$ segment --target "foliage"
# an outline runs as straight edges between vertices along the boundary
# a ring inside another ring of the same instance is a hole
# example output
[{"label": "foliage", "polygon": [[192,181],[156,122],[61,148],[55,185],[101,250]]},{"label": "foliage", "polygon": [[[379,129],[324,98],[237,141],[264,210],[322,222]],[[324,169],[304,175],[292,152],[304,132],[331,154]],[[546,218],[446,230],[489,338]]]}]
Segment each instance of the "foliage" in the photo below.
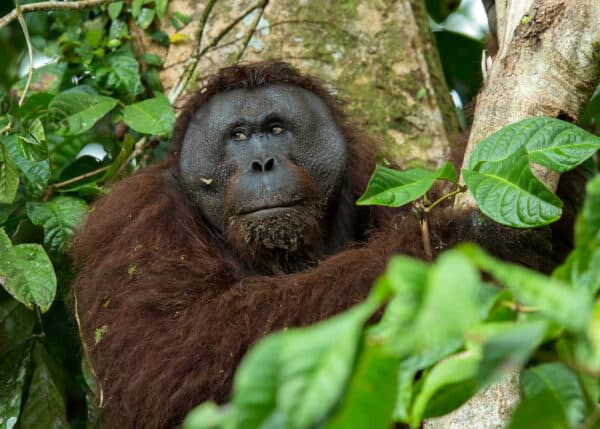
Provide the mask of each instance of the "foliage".
[{"label": "foliage", "polygon": [[[192,412],[185,423],[187,428],[309,428],[388,428],[393,420],[417,426],[425,418],[441,415],[459,406],[480,389],[514,368],[522,371],[523,398],[510,423],[513,428],[530,427],[533,420],[548,428],[595,424],[600,387],[594,375],[600,371],[600,304],[595,300],[600,283],[600,179],[596,178],[588,185],[588,197],[576,225],[576,248],[551,278],[498,260],[469,244],[443,253],[433,265],[402,256],[392,259],[367,301],[330,320],[302,329],[293,329],[264,338],[245,358],[236,376],[232,403],[222,408],[207,402]],[[28,13],[25,17],[35,53],[55,60],[34,70],[30,85],[27,76],[17,79],[19,57],[26,47],[17,21],[0,31],[0,49],[6,64],[0,72],[0,338],[0,427],[96,427],[94,373],[82,356],[76,323],[69,314],[71,269],[68,262],[69,240],[93,198],[104,192],[109,184],[163,155],[175,116],[167,98],[163,96],[158,73],[163,64],[159,56],[134,51],[130,43],[132,25],[146,32],[157,43],[168,45],[171,39],[157,25],[165,17],[176,28],[190,19],[179,12],[167,13],[167,0],[136,0],[81,10]],[[529,161],[560,171],[570,170],[598,149],[598,138],[561,121],[537,118],[510,126],[482,142],[462,175],[484,213],[498,221],[522,228],[546,224],[560,216],[561,203],[529,173]],[[450,164],[434,172],[419,170],[397,172],[380,166],[360,204],[402,205],[423,198],[426,213],[443,200],[427,202],[427,191],[437,179],[456,184],[446,198],[465,191]],[[466,101],[475,93],[481,79],[477,63],[481,43],[446,31],[437,34],[447,79]],[[426,1],[431,15],[440,22],[461,2],[453,1]],[[585,129],[598,131],[597,95],[584,114]],[[367,321],[385,305],[380,322],[369,326]],[[481,271],[494,278],[494,286],[481,280]]]},{"label": "foliage", "polygon": [[[266,337],[249,352],[237,371],[231,404],[220,408],[211,403],[202,404],[187,417],[185,429],[224,428],[387,428],[396,421],[419,427],[423,419],[443,415],[460,406],[481,389],[512,371],[521,371],[522,398],[510,423],[511,428],[532,427],[533,422],[545,422],[544,427],[568,428],[595,422],[600,385],[594,375],[600,370],[600,336],[596,296],[600,286],[600,175],[588,183],[586,203],[577,221],[577,246],[566,261],[551,277],[495,258],[471,243],[443,252],[432,265],[400,255],[391,259],[386,272],[377,281],[368,300],[337,316],[312,327],[289,330]],[[450,163],[434,172],[418,169],[399,171],[378,167],[358,204],[399,206],[424,197],[436,179],[454,183],[457,189],[435,202],[424,204],[427,212],[445,198],[468,190],[473,194],[482,211],[495,220],[511,226],[530,227],[545,225],[559,217],[561,202],[535,178],[528,168],[531,161],[564,173],[585,161],[600,147],[600,139],[568,123],[549,118],[533,118],[508,126],[481,142],[462,172],[468,187],[460,186]],[[373,327],[364,323],[384,306],[383,316]],[[486,283],[480,273],[486,273],[495,283]]]},{"label": "foliage", "polygon": [[[28,85],[28,76],[12,81],[14,70],[10,68],[1,75],[0,89],[0,286],[0,427],[92,427],[95,420],[93,412],[95,400],[87,385],[93,383],[88,374],[82,373],[82,358],[77,326],[66,304],[72,301],[68,287],[72,276],[68,255],[70,238],[88,209],[88,204],[112,182],[163,155],[174,121],[174,112],[156,77],[162,63],[152,56],[135,53],[129,44],[131,19],[150,34],[158,29],[158,20],[166,15],[166,0],[112,2],[107,6],[81,10],[28,13],[26,19],[36,56],[45,55],[55,61],[36,68]],[[0,32],[0,43],[5,47],[4,35],[20,33],[20,26],[15,22]]]}]

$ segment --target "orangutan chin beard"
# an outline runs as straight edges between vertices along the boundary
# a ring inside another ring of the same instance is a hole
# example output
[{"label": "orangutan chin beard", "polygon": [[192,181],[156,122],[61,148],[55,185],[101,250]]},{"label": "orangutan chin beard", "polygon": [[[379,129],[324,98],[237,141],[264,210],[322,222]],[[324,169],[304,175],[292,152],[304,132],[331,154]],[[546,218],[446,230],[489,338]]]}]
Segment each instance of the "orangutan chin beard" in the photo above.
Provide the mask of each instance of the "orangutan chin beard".
[{"label": "orangutan chin beard", "polygon": [[272,274],[280,272],[287,273],[301,271],[314,265],[322,253],[322,230],[323,214],[320,203],[310,202],[287,207],[277,207],[242,215],[233,215],[229,216],[225,229],[226,238],[238,255],[247,263],[259,272],[265,274]]}]

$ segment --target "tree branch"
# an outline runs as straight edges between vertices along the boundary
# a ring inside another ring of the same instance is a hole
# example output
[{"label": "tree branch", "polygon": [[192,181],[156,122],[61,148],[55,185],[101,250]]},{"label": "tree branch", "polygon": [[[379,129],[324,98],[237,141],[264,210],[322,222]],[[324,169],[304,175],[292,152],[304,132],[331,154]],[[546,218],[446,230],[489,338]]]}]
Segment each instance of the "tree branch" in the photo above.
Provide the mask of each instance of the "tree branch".
[{"label": "tree branch", "polygon": [[[67,10],[80,10],[108,3],[114,0],[82,0],[73,2],[59,1],[50,1],[26,4],[20,7],[22,14],[26,13],[40,11]],[[16,8],[0,19],[0,29],[2,28],[14,20],[18,18],[17,8]]]}]

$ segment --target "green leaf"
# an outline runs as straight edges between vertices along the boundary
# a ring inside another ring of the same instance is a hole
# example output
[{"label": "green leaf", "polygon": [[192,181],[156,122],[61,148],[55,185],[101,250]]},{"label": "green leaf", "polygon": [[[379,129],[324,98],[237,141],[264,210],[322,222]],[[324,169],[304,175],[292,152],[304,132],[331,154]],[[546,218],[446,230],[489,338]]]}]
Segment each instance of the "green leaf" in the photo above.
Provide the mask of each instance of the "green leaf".
[{"label": "green leaf", "polygon": [[464,244],[457,247],[457,250],[464,253],[481,269],[489,273],[492,277],[506,286],[522,304],[535,307],[547,320],[554,321],[575,332],[580,332],[584,330],[591,316],[592,304],[590,296],[586,290],[578,288],[571,288],[567,284],[516,264],[506,263],[494,258],[478,247],[471,244]]},{"label": "green leaf", "polygon": [[383,345],[376,340],[367,338],[366,339],[351,379],[345,396],[337,410],[325,426],[326,429],[343,429],[347,428],[360,429],[383,428],[391,427],[392,417],[397,391],[397,377],[399,363],[397,357],[389,354]]},{"label": "green leaf", "polygon": [[44,228],[44,244],[52,253],[60,253],[64,250],[69,239],[87,212],[88,207],[85,201],[79,198],[64,196],[59,196],[47,202],[27,202],[27,214],[33,223]]},{"label": "green leaf", "polygon": [[175,121],[173,109],[166,96],[163,95],[147,100],[125,107],[123,115],[124,122],[136,131],[147,134],[160,135],[170,135]]},{"label": "green leaf", "polygon": [[0,203],[5,204],[9,204],[13,202],[16,195],[19,183],[19,174],[13,162],[9,156],[5,146],[0,140]]},{"label": "green leaf", "polygon": [[134,18],[138,16],[141,10],[142,6],[144,2],[143,0],[133,0],[131,6],[131,13]]},{"label": "green leaf", "polygon": [[363,325],[375,308],[367,302],[311,328],[290,331],[282,340],[281,359],[285,364],[281,366],[280,383],[278,394],[278,407],[285,417],[290,429],[310,427],[320,420],[339,400],[350,377],[355,359]]},{"label": "green leaf", "polygon": [[31,161],[23,157],[19,151],[15,136],[11,135],[3,139],[8,151],[10,157],[14,163],[21,175],[21,179],[26,186],[32,197],[36,198],[42,195],[48,184],[51,176],[50,168],[50,164],[48,160],[38,161]]},{"label": "green leaf", "polygon": [[233,399],[235,427],[252,428],[263,427],[276,421],[285,427],[292,429],[309,427],[320,421],[334,406],[340,400],[351,374],[361,336],[362,325],[375,310],[378,304],[375,300],[368,300],[363,303],[342,314],[313,326],[306,328],[289,330],[269,337],[262,341],[249,353],[240,366],[235,378]]},{"label": "green leaf", "polygon": [[477,391],[475,377],[478,368],[479,358],[473,354],[463,353],[449,357],[440,362],[426,375],[421,389],[414,402],[412,410],[412,425],[417,428],[424,417],[434,417],[446,414],[457,408],[465,402]]},{"label": "green leaf", "polygon": [[0,284],[16,299],[31,309],[37,304],[43,312],[47,311],[53,302],[56,291],[56,278],[53,267],[47,255],[42,247],[36,244],[21,244],[13,247],[4,230],[0,230],[0,268]]},{"label": "green leaf", "polygon": [[435,172],[422,169],[414,169],[403,171],[399,171],[380,166],[378,164],[374,173],[369,182],[367,189],[357,202],[358,205],[381,205],[393,207],[398,207],[415,200],[424,195],[431,187],[436,179],[444,179],[452,181],[456,181],[456,174],[451,164],[447,163]]},{"label": "green leaf", "polygon": [[31,348],[29,344],[25,344],[7,353],[0,355],[0,427],[8,429],[12,429],[15,425],[20,415],[22,400],[23,389],[31,356]]},{"label": "green leaf", "polygon": [[583,392],[576,374],[570,369],[558,362],[537,365],[527,370],[523,374],[521,383],[524,396],[526,398],[534,397],[546,392],[550,393],[555,397],[561,408],[564,412],[571,427],[575,427],[582,422],[586,414],[586,406]]},{"label": "green leaf", "polygon": [[[426,276],[423,280],[423,269],[416,260],[412,260],[413,268],[408,268],[411,259],[395,259],[399,261],[407,261],[402,269],[395,268],[389,281],[398,285],[395,289],[396,296],[388,304],[383,320],[392,336],[391,344],[401,356],[425,352],[431,360],[434,355],[436,360],[454,351],[463,339],[465,333],[479,322],[482,314],[478,291],[480,283],[479,273],[466,257],[455,251],[449,251],[440,255],[434,265],[426,271]],[[384,329],[380,334],[387,335]]]},{"label": "green leaf", "polygon": [[73,135],[82,133],[92,128],[97,122],[117,105],[118,101],[111,97],[102,96],[85,92],[79,88],[66,91],[59,94],[53,99],[49,106],[49,113],[63,122],[67,129],[67,134]]},{"label": "green leaf", "polygon": [[514,411],[507,429],[530,429],[534,428],[547,429],[571,429],[567,422],[566,416],[559,400],[550,391],[544,391],[537,395],[522,399],[517,407]]},{"label": "green leaf", "polygon": [[53,378],[50,370],[43,360],[39,360],[33,374],[29,389],[29,394],[24,406],[20,422],[21,428],[26,429],[50,428],[57,429],[63,428],[67,429],[70,427],[67,421],[65,401]]},{"label": "green leaf", "polygon": [[42,122],[38,117],[18,127],[12,129],[16,136],[17,149],[22,157],[29,161],[41,161],[47,159],[48,155],[47,145],[44,128]]},{"label": "green leaf", "polygon": [[164,18],[165,14],[166,15],[168,3],[168,0],[155,0],[155,3],[156,13],[160,19]]},{"label": "green leaf", "polygon": [[160,56],[155,54],[145,53],[140,57],[140,61],[144,62],[145,64],[154,66],[159,67],[163,66],[163,61]]},{"label": "green leaf", "polygon": [[123,1],[116,1],[118,2],[113,2],[108,5],[108,10],[110,18],[113,20],[117,18],[121,12],[123,7]]},{"label": "green leaf", "polygon": [[529,161],[537,163],[559,172],[564,172],[574,168],[593,155],[596,150],[600,149],[600,138],[570,123],[549,117],[533,117],[510,125],[503,128],[480,142],[474,150],[468,162],[468,170],[476,170],[481,162],[499,161],[510,157],[521,148],[525,147],[529,157]]},{"label": "green leaf", "polygon": [[139,15],[137,17],[136,21],[139,26],[143,29],[147,29],[151,24],[154,19],[155,15],[155,13],[154,9],[146,8],[142,8]]},{"label": "green leaf", "polygon": [[107,62],[110,67],[106,80],[106,86],[113,89],[120,94],[129,96],[131,98],[143,92],[143,86],[141,82],[138,63],[132,52],[126,48],[122,48],[110,54],[107,58]]},{"label": "green leaf", "polygon": [[472,170],[463,170],[463,177],[481,211],[496,222],[509,226],[521,228],[540,226],[551,223],[559,219],[561,215],[562,202],[537,179],[531,172],[525,148],[519,148],[510,156],[497,162],[483,162],[478,165],[478,171]]},{"label": "green leaf", "polygon": [[183,429],[217,429],[223,427],[226,420],[230,415],[224,410],[212,402],[206,402],[194,408],[187,416],[183,425]]},{"label": "green leaf", "polygon": [[530,322],[499,322],[486,324],[474,332],[474,336],[483,337],[484,341],[481,361],[477,376],[478,386],[482,387],[496,381],[510,371],[520,370],[535,350],[542,343],[548,325],[543,321],[532,321]]}]

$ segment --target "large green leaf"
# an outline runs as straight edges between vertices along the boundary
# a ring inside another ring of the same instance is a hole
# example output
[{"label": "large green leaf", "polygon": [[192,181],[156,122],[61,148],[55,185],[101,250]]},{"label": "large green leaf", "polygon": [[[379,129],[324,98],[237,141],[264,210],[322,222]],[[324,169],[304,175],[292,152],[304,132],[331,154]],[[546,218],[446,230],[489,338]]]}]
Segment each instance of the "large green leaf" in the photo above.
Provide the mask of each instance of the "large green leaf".
[{"label": "large green leaf", "polygon": [[503,262],[492,257],[475,245],[465,244],[458,247],[459,251],[463,252],[471,258],[478,267],[506,286],[522,304],[535,307],[537,311],[549,320],[557,322],[575,332],[580,332],[585,329],[590,318],[592,302],[587,290],[580,288],[573,288],[558,279],[554,279],[516,264]]},{"label": "large green leaf", "polygon": [[11,128],[16,137],[17,148],[21,156],[29,161],[41,161],[47,159],[48,155],[47,141],[46,140],[45,131],[42,122],[38,117],[23,124],[19,123],[18,127]]},{"label": "large green leaf", "polygon": [[[413,268],[404,270],[406,275],[396,268],[390,281],[399,285],[396,289],[396,296],[388,304],[384,318],[386,324],[393,333],[392,345],[401,356],[405,354],[426,353],[431,359],[434,355],[436,360],[453,351],[460,343],[465,333],[480,321],[482,312],[478,292],[480,281],[478,272],[468,259],[457,252],[451,251],[442,254],[427,272],[424,280],[422,276],[422,272],[417,261],[412,261]],[[390,328],[391,322],[396,322],[396,329]],[[445,323],[440,324],[441,319]]]},{"label": "large green leaf", "polygon": [[32,197],[36,198],[42,195],[50,180],[51,173],[50,168],[50,164],[48,160],[36,161],[32,161],[22,156],[17,146],[16,136],[12,135],[4,139],[9,155],[20,173],[22,181],[25,185]]},{"label": "large green leaf", "polygon": [[70,428],[67,421],[65,400],[52,377],[50,369],[43,360],[39,359],[33,374],[29,389],[29,394],[25,403],[20,421],[20,427],[24,429],[37,429],[41,428],[66,429]]},{"label": "large green leaf", "polygon": [[357,202],[358,205],[381,205],[394,207],[398,207],[415,200],[426,193],[437,179],[444,179],[452,181],[456,181],[456,174],[452,165],[448,163],[436,171],[432,171],[421,169],[414,169],[403,171],[399,171],[380,166],[377,166],[375,171],[369,182],[367,189]]},{"label": "large green leaf", "polygon": [[86,203],[83,199],[66,196],[59,196],[47,202],[27,202],[27,214],[33,223],[44,228],[44,245],[52,252],[59,253],[63,251],[69,239],[87,212],[88,208]]},{"label": "large green leaf", "polygon": [[156,8],[155,6],[156,12],[156,13],[161,20],[165,15],[167,11],[168,1],[169,0],[156,0],[155,2]]},{"label": "large green leaf", "polygon": [[386,348],[376,340],[366,338],[366,339],[351,379],[345,396],[340,405],[325,427],[327,429],[344,429],[350,427],[354,429],[386,428],[391,427],[393,410],[395,405],[397,389],[397,379],[399,362],[397,358],[386,352]]},{"label": "large green leaf", "polygon": [[533,397],[541,394],[544,392],[549,392],[555,397],[566,415],[571,427],[574,427],[582,422],[586,414],[586,407],[584,395],[576,373],[559,362],[541,364],[530,368],[523,373],[521,382],[523,393],[525,398]]},{"label": "large green leaf", "polygon": [[13,247],[4,230],[0,229],[0,283],[10,294],[29,308],[38,305],[43,312],[48,311],[56,293],[56,278],[53,267],[47,255],[42,247],[36,244],[21,244]]},{"label": "large green leaf", "polygon": [[482,387],[499,379],[508,372],[521,369],[534,351],[542,343],[547,327],[547,323],[543,321],[515,322],[500,322],[484,324],[477,330],[472,335],[483,340],[482,357],[477,376],[478,386]]},{"label": "large green leaf", "polygon": [[141,93],[143,89],[139,73],[139,65],[133,53],[128,48],[122,48],[110,54],[107,58],[107,62],[110,67],[107,74],[106,80],[106,84],[109,88],[113,88],[117,93],[128,96],[130,98]]},{"label": "large green leaf", "polygon": [[224,427],[227,420],[225,419],[230,416],[225,409],[218,407],[214,402],[205,402],[192,410],[187,416],[183,425],[183,429],[218,429]]},{"label": "large green leaf", "polygon": [[553,118],[543,117],[534,117],[512,124],[505,127],[481,141],[472,152],[468,162],[468,170],[476,170],[481,162],[501,161],[510,157],[521,148],[525,148],[529,155],[529,160],[545,166],[556,171],[563,172],[572,169],[590,157],[596,150],[600,149],[600,138],[570,123]]},{"label": "large green leaf", "polygon": [[5,204],[9,204],[13,202],[19,185],[19,174],[12,160],[9,156],[6,148],[0,140],[0,203]]},{"label": "large green leaf", "polygon": [[124,107],[123,118],[124,122],[136,131],[147,134],[160,135],[170,135],[175,121],[175,116],[171,104],[166,96],[161,95],[155,98],[147,100]]},{"label": "large green leaf", "polygon": [[311,327],[286,331],[267,338],[259,343],[247,356],[242,363],[235,377],[233,399],[233,409],[234,427],[248,429],[280,424],[283,427],[294,429],[313,426],[327,414],[342,397],[354,364],[363,324],[376,308],[377,304],[374,299],[368,301],[338,316]]},{"label": "large green leaf", "polygon": [[4,354],[0,356],[0,427],[4,429],[12,429],[15,425],[19,417],[21,409],[23,390],[31,355],[31,348],[30,344],[25,344],[8,353]]},{"label": "large green leaf", "polygon": [[281,358],[283,364],[279,373],[280,384],[278,395],[278,407],[284,415],[290,429],[310,427],[323,418],[340,399],[350,377],[359,344],[363,325],[374,309],[372,305],[365,303],[314,327],[290,332],[282,339]]},{"label": "large green leaf", "polygon": [[433,417],[445,414],[459,407],[475,393],[477,384],[475,378],[478,367],[479,359],[476,355],[468,353],[462,353],[445,359],[433,367],[431,371],[425,376],[422,387],[413,404],[411,421],[414,427],[418,427],[423,417]]},{"label": "large green leaf", "polygon": [[477,165],[477,170],[462,170],[463,177],[481,211],[496,222],[509,226],[522,228],[539,226],[551,223],[559,219],[561,215],[562,202],[533,175],[530,169],[527,154],[524,148],[520,147],[509,156],[496,162],[482,162]]},{"label": "large green leaf", "polygon": [[61,121],[66,129],[67,134],[73,135],[82,133],[92,128],[100,119],[114,108],[119,101],[111,97],[102,96],[85,91],[79,88],[71,90],[65,91],[55,96],[49,106],[49,114],[53,117]]}]

